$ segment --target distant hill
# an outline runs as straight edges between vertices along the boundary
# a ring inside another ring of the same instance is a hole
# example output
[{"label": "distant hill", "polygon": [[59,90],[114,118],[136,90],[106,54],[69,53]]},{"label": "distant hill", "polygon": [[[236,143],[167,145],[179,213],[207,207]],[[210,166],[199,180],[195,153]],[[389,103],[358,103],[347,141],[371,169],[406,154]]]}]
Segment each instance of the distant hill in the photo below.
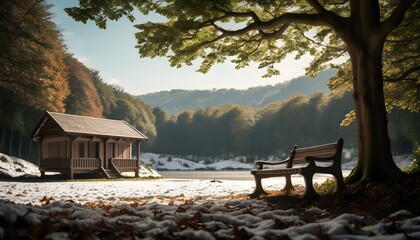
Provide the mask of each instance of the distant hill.
[{"label": "distant hill", "polygon": [[211,90],[178,90],[164,91],[137,96],[152,107],[159,107],[166,112],[174,114],[187,110],[195,110],[199,108],[211,107],[215,107],[227,104],[235,104],[259,108],[264,106],[272,102],[286,99],[291,95],[295,93],[301,93],[307,95],[311,95],[317,92],[329,93],[327,86],[328,80],[336,74],[336,70],[330,69],[319,73],[315,79],[310,77],[302,76],[280,84],[257,87],[250,88],[246,90],[227,89]]}]

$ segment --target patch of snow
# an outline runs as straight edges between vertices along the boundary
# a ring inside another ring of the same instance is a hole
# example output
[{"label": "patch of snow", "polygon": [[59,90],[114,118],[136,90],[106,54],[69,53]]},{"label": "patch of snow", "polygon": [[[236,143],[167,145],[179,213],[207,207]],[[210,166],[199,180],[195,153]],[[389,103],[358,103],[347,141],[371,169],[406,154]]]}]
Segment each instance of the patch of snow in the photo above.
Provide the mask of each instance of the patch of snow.
[{"label": "patch of snow", "polygon": [[406,210],[402,210],[398,211],[390,215],[389,217],[394,218],[394,217],[403,216],[407,216],[409,217],[413,215],[412,213]]},{"label": "patch of snow", "polygon": [[320,209],[316,207],[312,207],[306,210],[306,212],[308,212],[312,214],[319,215],[323,215],[327,214],[327,211],[322,209]]},{"label": "patch of snow", "polygon": [[[139,171],[139,177],[144,178],[161,178],[162,176],[155,170],[149,167],[147,167],[147,168],[141,165]],[[134,177],[135,175],[135,173],[133,172],[122,172],[121,175],[125,177]]]},{"label": "patch of snow", "polygon": [[227,160],[214,163],[208,165],[209,168],[217,170],[225,170],[244,169],[250,169],[254,168],[255,165],[250,163],[246,163],[240,162],[237,160],[236,160],[230,159],[232,160]]},{"label": "patch of snow", "polygon": [[3,175],[7,177],[39,177],[40,175],[40,171],[38,170],[38,166],[36,166],[36,165],[21,159],[14,157],[9,157],[9,156],[2,153],[0,153],[0,175]]},{"label": "patch of snow", "polygon": [[412,161],[412,155],[410,154],[404,154],[406,155],[393,156],[394,161],[399,168],[402,169],[407,168],[405,167],[411,166],[413,162]]},{"label": "patch of snow", "polygon": [[150,166],[154,169],[159,170],[188,170],[207,169],[208,167],[204,164],[200,163],[196,163],[182,158],[171,156],[165,156],[157,154],[151,153],[141,153],[141,161],[148,166]]}]

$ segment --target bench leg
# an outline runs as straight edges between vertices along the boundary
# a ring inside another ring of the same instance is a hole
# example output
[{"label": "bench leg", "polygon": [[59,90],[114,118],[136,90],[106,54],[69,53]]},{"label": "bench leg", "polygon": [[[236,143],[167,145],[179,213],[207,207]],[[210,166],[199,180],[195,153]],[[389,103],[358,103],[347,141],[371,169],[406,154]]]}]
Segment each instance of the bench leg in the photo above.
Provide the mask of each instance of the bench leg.
[{"label": "bench leg", "polygon": [[319,197],[318,193],[314,190],[313,183],[313,177],[314,173],[308,173],[304,175],[303,176],[305,181],[306,189],[304,194],[302,197],[303,199],[314,200],[318,198],[320,198]]},{"label": "bench leg", "polygon": [[287,192],[291,192],[290,191],[294,190],[294,188],[292,184],[291,177],[291,175],[286,175],[285,178],[285,188],[284,186],[283,191]]},{"label": "bench leg", "polygon": [[340,172],[335,174],[334,173],[334,177],[336,181],[336,192],[344,190],[346,187],[346,183],[345,185],[344,179],[341,172],[341,170],[340,168]]},{"label": "bench leg", "polygon": [[251,198],[255,198],[260,196],[261,194],[268,195],[267,191],[266,193],[262,186],[261,181],[261,177],[259,177],[255,175],[254,176],[254,177],[256,185],[254,192],[251,194],[250,195]]}]

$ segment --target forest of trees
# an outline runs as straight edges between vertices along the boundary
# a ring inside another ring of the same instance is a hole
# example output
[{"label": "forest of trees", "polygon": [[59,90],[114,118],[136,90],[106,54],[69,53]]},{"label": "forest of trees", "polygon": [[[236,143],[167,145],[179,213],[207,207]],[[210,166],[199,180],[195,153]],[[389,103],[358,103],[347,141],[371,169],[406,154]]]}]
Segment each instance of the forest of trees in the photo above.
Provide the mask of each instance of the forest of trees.
[{"label": "forest of trees", "polygon": [[[347,113],[353,108],[351,92],[342,92],[344,93],[327,95],[320,92],[310,97],[300,94],[296,94],[283,101],[274,102],[262,108],[258,109],[236,105],[226,105],[221,107],[201,109],[194,111],[185,111],[176,116],[168,114],[159,108],[155,108],[157,136],[150,148],[150,152],[167,153],[178,155],[189,155],[215,157],[226,159],[235,156],[247,156],[251,159],[286,154],[296,144],[300,146],[307,146],[336,141],[340,137],[344,138],[346,148],[357,148],[355,124],[347,126],[339,126]],[[389,116],[390,120],[389,126],[394,154],[411,153],[420,138],[419,113],[414,113],[404,110],[394,110]]]},{"label": "forest of trees", "polygon": [[97,71],[89,69],[72,56],[67,50],[60,32],[52,19],[52,15],[49,10],[50,6],[45,1],[5,0],[0,3],[0,98],[0,152],[28,159],[37,158],[37,147],[33,147],[30,136],[35,126],[45,111],[52,111],[96,117],[102,117],[125,120],[152,138],[157,134],[154,124],[155,119],[151,109],[143,102],[128,94],[118,87],[109,85],[104,82]]},{"label": "forest of trees", "polygon": [[[170,154],[204,156],[226,158],[236,156],[263,157],[285,153],[295,144],[303,146],[334,141],[339,137],[344,137],[345,147],[356,148],[356,131],[353,125],[345,127],[339,125],[353,108],[351,92],[345,92],[328,95],[319,92],[310,97],[299,94],[294,95],[285,100],[271,103],[261,108],[254,108],[237,105],[228,105],[200,109],[193,111],[184,111],[177,115],[168,114],[158,107],[153,109],[145,103],[116,86],[112,86],[104,82],[98,71],[90,69],[76,59],[67,51],[60,32],[51,19],[48,5],[43,1],[5,0],[0,3],[0,135],[0,151],[10,155],[17,156],[37,162],[37,149],[30,138],[33,129],[45,111],[52,111],[89,116],[125,120],[147,135],[150,140],[142,145],[142,150]],[[394,109],[389,116],[389,129],[392,147],[394,154],[409,153],[415,148],[420,140],[420,114],[398,109]]]}]

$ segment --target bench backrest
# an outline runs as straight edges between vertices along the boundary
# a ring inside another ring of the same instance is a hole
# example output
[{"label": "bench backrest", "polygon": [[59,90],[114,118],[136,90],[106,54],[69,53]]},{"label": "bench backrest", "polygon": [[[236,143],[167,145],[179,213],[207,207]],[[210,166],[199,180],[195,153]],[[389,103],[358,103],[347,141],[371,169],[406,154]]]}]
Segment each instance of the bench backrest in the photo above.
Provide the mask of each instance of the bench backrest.
[{"label": "bench backrest", "polygon": [[326,158],[324,157],[331,157],[337,154],[340,154],[339,158],[341,158],[341,153],[343,144],[343,140],[341,137],[336,143],[332,143],[315,146],[300,148],[299,149],[296,145],[294,148],[291,153],[290,160],[293,161],[288,164],[290,165],[299,164],[303,164],[308,163],[305,161],[305,157],[309,156]]}]

